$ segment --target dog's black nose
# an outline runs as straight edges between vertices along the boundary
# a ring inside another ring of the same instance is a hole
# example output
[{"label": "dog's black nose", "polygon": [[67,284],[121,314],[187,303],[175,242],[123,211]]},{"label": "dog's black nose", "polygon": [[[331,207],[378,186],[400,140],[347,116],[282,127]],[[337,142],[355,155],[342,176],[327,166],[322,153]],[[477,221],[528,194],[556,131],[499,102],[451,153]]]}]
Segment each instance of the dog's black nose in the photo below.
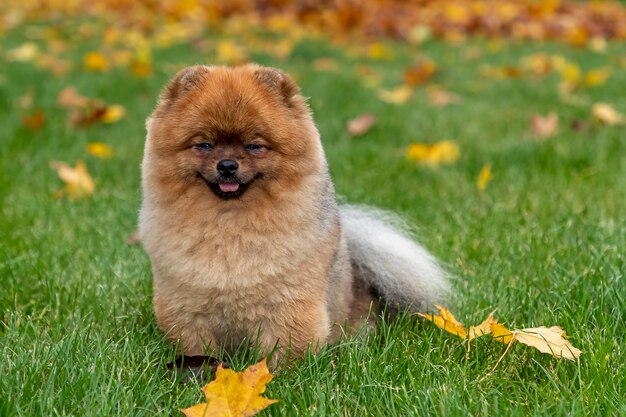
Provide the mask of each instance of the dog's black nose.
[{"label": "dog's black nose", "polygon": [[218,172],[223,176],[231,176],[236,172],[238,168],[238,164],[235,160],[222,160],[218,162],[217,167]]}]

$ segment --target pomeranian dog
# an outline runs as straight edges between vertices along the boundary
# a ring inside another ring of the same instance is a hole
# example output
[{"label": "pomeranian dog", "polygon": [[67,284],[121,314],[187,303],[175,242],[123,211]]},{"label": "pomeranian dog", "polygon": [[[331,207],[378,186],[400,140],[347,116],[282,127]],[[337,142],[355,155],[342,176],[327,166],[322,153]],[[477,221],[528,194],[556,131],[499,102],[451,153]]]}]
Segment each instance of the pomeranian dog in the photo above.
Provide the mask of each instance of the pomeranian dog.
[{"label": "pomeranian dog", "polygon": [[434,258],[395,223],[392,217],[380,211],[349,206],[338,206],[319,135],[310,110],[293,79],[280,70],[250,64],[237,67],[192,66],[178,72],[161,93],[156,108],[147,121],[147,137],[142,168],[142,204],[139,219],[140,237],[152,262],[155,313],[158,325],[172,342],[179,342],[185,355],[215,354],[218,349],[232,349],[244,342],[255,343],[262,352],[300,352],[336,341],[343,334],[367,324],[373,310],[384,305],[394,309],[424,309],[444,298],[447,286],[445,275]]}]

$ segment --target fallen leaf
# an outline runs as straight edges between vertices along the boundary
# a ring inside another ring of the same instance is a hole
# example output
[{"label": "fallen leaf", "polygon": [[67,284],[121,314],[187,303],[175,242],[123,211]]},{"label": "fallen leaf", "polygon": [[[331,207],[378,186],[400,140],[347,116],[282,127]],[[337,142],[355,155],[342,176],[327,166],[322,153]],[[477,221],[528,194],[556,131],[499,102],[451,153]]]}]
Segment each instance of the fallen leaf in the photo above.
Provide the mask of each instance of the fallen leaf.
[{"label": "fallen leaf", "polygon": [[72,86],[68,86],[59,92],[57,99],[58,104],[64,107],[84,107],[88,105],[91,99],[85,97],[81,95],[77,92],[76,88]]},{"label": "fallen leaf", "polygon": [[412,87],[417,85],[426,83],[428,81],[435,75],[437,71],[437,67],[435,63],[430,60],[424,59],[419,61],[415,64],[405,70],[404,74],[404,78],[405,84]]},{"label": "fallen leaf", "polygon": [[211,416],[238,417],[247,417],[255,414],[278,401],[260,396],[264,393],[267,384],[273,377],[269,372],[265,359],[257,364],[248,368],[242,372],[238,373],[230,369],[224,369],[221,364],[216,371],[216,379],[201,389],[205,395],[206,402],[181,410],[187,417],[207,417]]},{"label": "fallen leaf", "polygon": [[391,104],[402,104],[407,102],[412,97],[413,93],[413,89],[406,85],[402,85],[392,90],[378,90],[378,96],[381,101]]},{"label": "fallen leaf", "polygon": [[461,97],[455,94],[440,88],[429,88],[427,91],[428,100],[429,104],[435,107],[443,107],[452,104],[457,103],[461,101]]},{"label": "fallen leaf", "polygon": [[492,338],[500,342],[505,344],[509,344],[514,336],[514,333],[507,329],[503,324],[497,323],[491,323],[490,326]]},{"label": "fallen leaf", "polygon": [[28,42],[6,52],[6,58],[8,61],[25,62],[29,62],[34,60],[39,54],[39,48],[36,43],[32,42]]},{"label": "fallen leaf", "polygon": [[356,136],[361,135],[367,132],[374,124],[376,120],[372,114],[368,113],[364,113],[355,118],[348,121],[347,124],[347,132],[352,136]]},{"label": "fallen leaf", "polygon": [[82,161],[78,160],[74,169],[65,163],[61,162],[51,162],[50,167],[56,170],[59,176],[66,184],[66,188],[65,190],[71,199],[83,198],[90,197],[93,193],[95,189],[95,183],[89,174],[85,165]]},{"label": "fallen leaf", "polygon": [[99,52],[92,52],[85,54],[83,62],[84,66],[87,70],[94,71],[98,71],[102,72],[107,70],[110,66],[107,57],[103,54]]},{"label": "fallen leaf", "polygon": [[494,317],[495,310],[493,310],[483,322],[476,326],[470,326],[468,334],[469,341],[482,336],[490,334],[492,330],[491,326],[497,323],[497,321]]},{"label": "fallen leaf", "polygon": [[573,360],[579,357],[582,351],[574,347],[569,341],[565,339],[566,335],[564,330],[558,326],[547,327],[543,326],[536,328],[528,328],[510,331],[502,324],[494,323],[491,325],[492,337],[498,341],[507,344],[517,341],[524,344],[535,348],[543,353],[551,354],[556,357]]},{"label": "fallen leaf", "polygon": [[536,114],[532,115],[531,120],[531,129],[533,133],[537,139],[545,139],[554,135],[558,132],[558,128],[559,120],[557,113],[551,111],[546,117]]},{"label": "fallen leaf", "polygon": [[445,140],[431,144],[414,143],[409,145],[406,152],[406,156],[410,161],[414,161],[424,165],[433,166],[438,166],[444,164],[450,164],[456,162],[460,156],[460,151],[457,144],[449,140]]},{"label": "fallen leaf", "polygon": [[439,311],[439,315],[426,314],[422,313],[417,313],[418,315],[423,317],[431,321],[438,327],[450,333],[458,336],[463,339],[467,336],[467,332],[464,327],[462,323],[460,323],[448,309],[438,305],[434,305]]},{"label": "fallen leaf", "polygon": [[612,126],[613,125],[618,125],[626,123],[626,116],[616,111],[610,104],[606,103],[597,103],[592,106],[592,115],[594,119],[603,124]]},{"label": "fallen leaf", "polygon": [[481,170],[478,177],[477,182],[477,187],[480,192],[483,192],[486,188],[486,187],[491,180],[492,178],[492,172],[491,165],[485,165]]},{"label": "fallen leaf", "polygon": [[109,124],[114,123],[120,120],[124,117],[125,113],[125,108],[120,105],[111,105],[106,107],[104,112],[101,116],[101,122]]},{"label": "fallen leaf", "polygon": [[92,142],[87,145],[87,152],[92,155],[101,158],[106,159],[110,158],[113,154],[112,148],[108,145],[104,143],[100,142]]},{"label": "fallen leaf", "polygon": [[557,357],[573,360],[581,355],[582,351],[574,347],[570,342],[565,339],[566,335],[565,331],[558,326],[549,327],[541,326],[537,328],[528,328],[520,330],[516,330],[515,339],[519,342],[535,348],[543,353],[547,353]]},{"label": "fallen leaf", "polygon": [[18,98],[16,103],[18,108],[22,109],[23,110],[28,110],[33,106],[34,98],[34,94],[32,90],[29,90],[29,91],[19,98]]},{"label": "fallen leaf", "polygon": [[24,127],[32,131],[36,131],[40,129],[43,125],[45,121],[45,116],[41,110],[37,110],[29,114],[22,116],[21,120]]},{"label": "fallen leaf", "polygon": [[586,73],[582,82],[587,86],[591,87],[595,86],[604,85],[610,76],[611,76],[612,72],[610,68],[599,68],[597,69],[591,70]]}]

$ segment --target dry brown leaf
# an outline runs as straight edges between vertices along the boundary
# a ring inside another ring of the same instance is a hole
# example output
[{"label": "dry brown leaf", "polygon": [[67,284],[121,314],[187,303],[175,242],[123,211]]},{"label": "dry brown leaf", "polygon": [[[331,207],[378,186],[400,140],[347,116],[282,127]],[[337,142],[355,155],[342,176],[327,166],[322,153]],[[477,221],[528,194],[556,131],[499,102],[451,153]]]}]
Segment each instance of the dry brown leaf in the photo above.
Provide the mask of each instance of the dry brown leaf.
[{"label": "dry brown leaf", "polygon": [[435,107],[443,107],[452,104],[457,103],[461,101],[461,97],[451,92],[444,90],[440,88],[430,88],[427,90],[428,100],[429,104]]},{"label": "dry brown leaf", "polygon": [[348,121],[347,124],[347,132],[352,136],[356,136],[361,135],[367,132],[376,122],[376,118],[372,114],[368,113],[364,113],[355,118]]},{"label": "dry brown leaf", "polygon": [[427,314],[421,313],[417,313],[418,315],[423,317],[433,322],[438,327],[443,329],[448,332],[458,336],[463,339],[467,336],[467,332],[462,323],[460,323],[448,309],[438,305],[434,305],[439,311],[439,315]]},{"label": "dry brown leaf", "polygon": [[208,417],[212,416],[237,417],[247,417],[255,414],[278,401],[260,396],[265,392],[266,385],[273,377],[269,372],[265,359],[257,364],[250,367],[243,371],[238,373],[230,369],[223,369],[222,364],[218,367],[215,380],[205,386],[202,390],[205,394],[206,402],[181,410],[187,417]]},{"label": "dry brown leaf", "polygon": [[538,114],[533,114],[531,118],[531,129],[534,135],[538,139],[545,139],[555,135],[558,131],[559,119],[557,113],[553,112],[548,113],[545,117]]}]

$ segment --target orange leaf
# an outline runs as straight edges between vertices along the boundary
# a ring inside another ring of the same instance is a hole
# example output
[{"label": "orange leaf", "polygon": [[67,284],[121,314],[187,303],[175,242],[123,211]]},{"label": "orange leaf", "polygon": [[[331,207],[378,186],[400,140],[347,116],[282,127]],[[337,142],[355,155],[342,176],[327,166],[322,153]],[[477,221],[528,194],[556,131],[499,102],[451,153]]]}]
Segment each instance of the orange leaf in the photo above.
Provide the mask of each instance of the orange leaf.
[{"label": "orange leaf", "polygon": [[493,317],[496,310],[493,310],[483,322],[476,326],[470,326],[469,331],[469,337],[468,335],[470,341],[474,339],[492,333],[492,328],[490,327],[494,324],[497,324],[497,320]]},{"label": "orange leaf", "polygon": [[242,372],[238,373],[230,369],[223,369],[221,364],[217,371],[215,380],[202,388],[207,402],[195,405],[186,409],[180,410],[188,417],[201,417],[218,416],[247,417],[255,414],[278,401],[260,396],[265,392],[266,385],[273,377],[269,372],[265,359],[257,364],[250,367]]},{"label": "orange leaf", "polygon": [[435,305],[435,306],[439,311],[439,315],[435,315],[420,313],[416,313],[419,315],[431,321],[438,327],[443,329],[448,332],[458,336],[463,339],[467,337],[467,332],[464,327],[454,316],[447,308],[441,306]]},{"label": "orange leaf", "polygon": [[106,71],[109,67],[109,62],[107,58],[102,53],[98,52],[88,52],[84,57],[83,64],[84,62],[84,66],[87,70],[96,71]]},{"label": "orange leaf", "polygon": [[27,115],[22,116],[22,119],[21,119],[23,126],[32,131],[36,131],[40,129],[43,125],[45,121],[44,113],[40,110],[37,110],[32,113]]},{"label": "orange leaf", "polygon": [[423,84],[430,80],[437,71],[437,67],[433,61],[427,60],[422,60],[417,63],[411,67],[405,70],[404,74],[404,78],[405,82],[408,86],[415,86],[419,84]]},{"label": "orange leaf", "polygon": [[347,124],[347,130],[350,135],[355,136],[361,135],[367,132],[374,124],[376,120],[374,116],[368,113],[364,113],[354,119],[349,120]]},{"label": "orange leaf", "polygon": [[50,167],[56,170],[59,176],[66,184],[66,188],[65,190],[71,199],[90,197],[93,193],[95,189],[95,184],[88,172],[86,167],[83,162],[78,160],[75,169],[62,162],[51,162]]}]

